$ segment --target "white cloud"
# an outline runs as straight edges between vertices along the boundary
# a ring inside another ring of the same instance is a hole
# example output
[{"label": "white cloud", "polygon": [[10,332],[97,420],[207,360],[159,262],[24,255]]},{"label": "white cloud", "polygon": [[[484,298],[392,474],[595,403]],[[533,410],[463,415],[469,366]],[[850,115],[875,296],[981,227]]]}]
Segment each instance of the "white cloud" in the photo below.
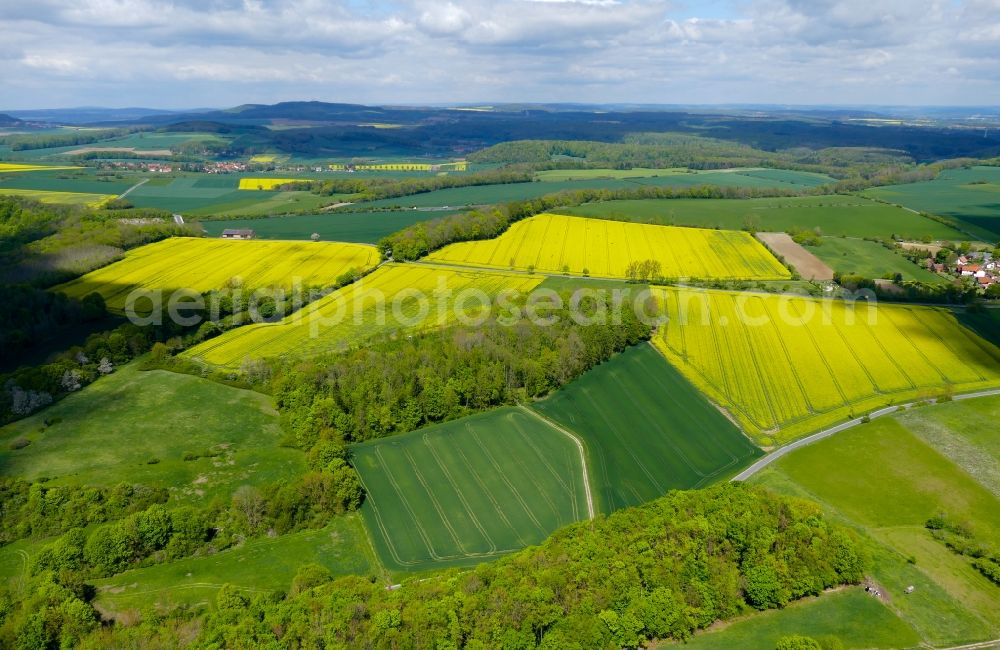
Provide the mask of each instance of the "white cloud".
[{"label": "white cloud", "polygon": [[679,0],[401,0],[367,3],[343,0],[0,0],[0,78],[4,83],[6,108],[75,104],[191,106],[302,99],[388,103],[455,101],[560,101],[840,103],[1000,103],[1000,0],[722,0],[711,5],[711,14],[699,15],[699,5],[682,6]]}]

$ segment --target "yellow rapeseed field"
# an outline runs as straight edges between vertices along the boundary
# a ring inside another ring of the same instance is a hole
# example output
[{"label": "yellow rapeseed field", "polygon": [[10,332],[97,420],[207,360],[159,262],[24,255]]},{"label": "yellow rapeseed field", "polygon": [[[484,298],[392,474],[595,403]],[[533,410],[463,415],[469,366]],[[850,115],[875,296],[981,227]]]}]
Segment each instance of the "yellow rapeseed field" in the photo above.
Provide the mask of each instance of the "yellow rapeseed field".
[{"label": "yellow rapeseed field", "polygon": [[[358,171],[432,171],[439,166],[428,163],[364,163],[351,165],[351,168]],[[334,171],[343,171],[349,168],[346,163],[331,163],[327,167]],[[465,163],[462,163],[464,169]],[[444,168],[445,164],[440,166]]]},{"label": "yellow rapeseed field", "polygon": [[35,171],[50,171],[65,170],[80,169],[80,167],[70,166],[52,166],[28,164],[16,163],[0,163],[0,173],[32,172]]},{"label": "yellow rapeseed field", "polygon": [[356,165],[355,168],[359,170],[372,171],[431,171],[432,165],[428,163],[378,163],[376,164],[364,164]]},{"label": "yellow rapeseed field", "polygon": [[251,157],[250,160],[251,163],[273,163],[276,159],[276,155],[264,154],[259,154]]},{"label": "yellow rapeseed field", "polygon": [[670,320],[656,332],[654,345],[697,386],[724,408],[761,444],[782,443],[850,417],[859,417],[875,409],[949,391],[963,392],[1000,387],[1000,349],[959,324],[952,313],[942,308],[904,305],[853,303],[793,296],[661,288],[654,290]]},{"label": "yellow rapeseed field", "polygon": [[0,194],[20,196],[44,203],[71,205],[80,205],[92,208],[98,208],[109,201],[115,198],[115,195],[92,193],[70,192],[42,190],[20,189],[0,188]]},{"label": "yellow rapeseed field", "polygon": [[246,241],[176,237],[141,247],[128,252],[122,260],[94,271],[53,289],[79,299],[95,290],[103,296],[109,309],[120,312],[124,309],[128,293],[139,288],[158,290],[191,289],[201,292],[224,287],[234,278],[239,278],[244,288],[249,289],[275,286],[290,287],[295,278],[304,285],[331,286],[341,274],[350,269],[366,270],[377,264],[380,256],[373,246],[346,243],[271,241],[256,240]]},{"label": "yellow rapeseed field", "polygon": [[260,190],[269,191],[286,184],[300,182],[307,182],[307,179],[270,178],[241,178],[238,189],[243,190]]},{"label": "yellow rapeseed field", "polygon": [[281,356],[292,352],[297,355],[319,353],[357,344],[378,335],[425,330],[455,322],[459,317],[456,304],[471,318],[483,315],[481,302],[471,297],[459,302],[465,291],[480,291],[491,299],[507,289],[523,293],[529,292],[541,282],[542,278],[519,274],[479,271],[462,271],[425,265],[391,263],[382,266],[372,274],[317,301],[277,323],[252,324],[234,329],[185,351],[183,355],[209,364],[226,367],[239,367],[245,359]]},{"label": "yellow rapeseed field", "polygon": [[790,278],[790,272],[755,239],[745,232],[662,226],[547,214],[540,215],[515,223],[499,238],[453,244],[431,254],[428,259],[446,263],[485,267],[527,269],[532,267],[540,272],[586,274],[597,277],[626,278],[630,263],[652,260],[660,264],[658,275],[667,278],[705,278],[765,280]]}]

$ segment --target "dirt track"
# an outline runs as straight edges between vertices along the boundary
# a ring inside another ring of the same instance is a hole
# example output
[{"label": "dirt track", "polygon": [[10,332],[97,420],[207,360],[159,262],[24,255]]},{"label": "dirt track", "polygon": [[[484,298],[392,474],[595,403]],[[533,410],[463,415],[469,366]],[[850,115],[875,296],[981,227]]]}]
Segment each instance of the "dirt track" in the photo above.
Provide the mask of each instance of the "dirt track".
[{"label": "dirt track", "polygon": [[833,281],[833,270],[818,258],[793,240],[787,233],[763,233],[757,233],[756,237],[769,248],[777,254],[783,257],[785,261],[795,269],[801,277],[808,280],[827,281]]}]

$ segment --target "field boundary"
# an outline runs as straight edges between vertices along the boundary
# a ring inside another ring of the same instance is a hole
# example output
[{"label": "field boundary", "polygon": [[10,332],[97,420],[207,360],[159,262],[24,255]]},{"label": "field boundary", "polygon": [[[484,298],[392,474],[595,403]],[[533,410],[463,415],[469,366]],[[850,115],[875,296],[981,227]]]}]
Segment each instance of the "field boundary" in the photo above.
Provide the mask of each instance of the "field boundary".
[{"label": "field boundary", "polygon": [[[731,479],[731,481],[744,481],[787,454],[794,450],[832,436],[840,432],[854,427],[865,422],[865,418],[871,420],[897,412],[901,409],[907,409],[915,406],[919,402],[911,402],[902,404],[885,407],[872,412],[864,416],[856,418],[797,440],[776,450],[765,456]],[[952,400],[961,400],[1000,395],[1000,389],[989,390],[963,394],[953,396]],[[934,404],[939,402],[939,398],[930,398],[922,402]]]},{"label": "field boundary", "polygon": [[577,447],[582,465],[583,485],[586,498],[588,514],[588,520],[594,520],[595,513],[590,483],[589,470],[584,445],[577,435],[533,409],[520,403],[519,408],[543,422],[571,439]]}]

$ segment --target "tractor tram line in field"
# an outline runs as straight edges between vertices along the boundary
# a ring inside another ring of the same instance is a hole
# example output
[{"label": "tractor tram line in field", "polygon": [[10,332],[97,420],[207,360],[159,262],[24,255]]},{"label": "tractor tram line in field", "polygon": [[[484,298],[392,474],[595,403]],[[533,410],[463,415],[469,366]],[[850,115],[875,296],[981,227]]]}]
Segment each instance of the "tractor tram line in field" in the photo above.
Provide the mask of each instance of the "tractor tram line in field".
[{"label": "tractor tram line in field", "polygon": [[[473,564],[540,542],[561,526],[646,502],[673,489],[695,489],[725,478],[752,462],[732,480],[744,480],[791,450],[863,422],[854,411],[889,404],[869,414],[873,418],[898,410],[892,398],[911,399],[920,391],[982,389],[955,399],[1000,393],[999,351],[939,308],[879,304],[880,324],[815,324],[809,306],[823,300],[837,315],[847,307],[833,299],[672,286],[647,286],[669,316],[648,344],[630,348],[542,400],[498,409],[395,436],[352,445],[351,459],[367,495],[361,511],[376,554],[390,572]],[[743,233],[544,214],[517,222],[498,238],[453,244],[412,263],[378,263],[368,276],[308,305],[297,318],[236,328],[184,352],[184,356],[209,365],[234,368],[247,355],[335,349],[339,345],[361,345],[372,335],[422,331],[421,327],[392,330],[376,322],[364,299],[360,322],[333,325],[323,336],[306,341],[309,315],[326,316],[339,300],[352,300],[377,290],[392,298],[404,291],[425,290],[444,277],[452,291],[475,287],[493,296],[508,288],[528,293],[546,279],[622,282],[632,262],[661,259],[670,273],[683,268],[689,277],[788,279],[787,270],[757,241]],[[332,243],[287,254],[273,241],[275,257],[243,273],[244,282],[257,285],[292,267],[330,278],[354,262],[373,268],[374,247]],[[190,269],[182,263],[163,267],[152,254],[157,246],[175,251],[167,241],[130,252],[124,260],[64,286],[81,291],[100,286],[116,304],[125,288],[148,285],[151,267],[162,271],[153,286],[182,283]],[[226,282],[218,270],[243,243],[205,243],[198,257],[208,287]],[[704,300],[705,322],[681,323],[673,310],[692,297]],[[765,327],[749,327],[736,297],[745,295]],[[404,299],[399,307],[408,316],[417,313],[414,300]],[[444,327],[455,319],[433,318],[429,327]],[[128,271],[112,283],[106,269]],[[784,323],[777,301],[787,301]],[[766,456],[760,447],[778,447]]]}]

